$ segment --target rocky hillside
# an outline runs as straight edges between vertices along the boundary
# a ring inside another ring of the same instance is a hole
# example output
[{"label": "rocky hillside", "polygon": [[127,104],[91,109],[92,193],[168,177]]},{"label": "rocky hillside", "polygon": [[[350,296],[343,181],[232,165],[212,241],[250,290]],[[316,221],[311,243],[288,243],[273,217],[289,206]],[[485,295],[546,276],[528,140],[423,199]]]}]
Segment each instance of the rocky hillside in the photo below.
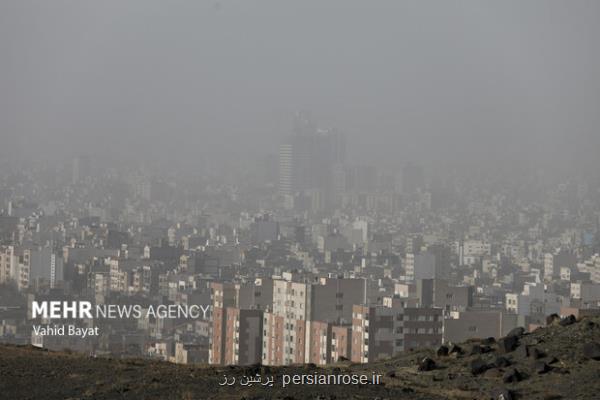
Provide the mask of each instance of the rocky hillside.
[{"label": "rocky hillside", "polygon": [[[577,321],[573,318],[552,321],[550,326],[529,334],[518,328],[504,338],[477,340],[429,351],[411,352],[390,360],[364,365],[341,363],[323,369],[311,365],[273,368],[264,366],[215,368],[202,366],[185,366],[142,360],[123,360],[92,358],[73,354],[48,352],[27,347],[0,346],[0,398],[13,399],[269,399],[545,399],[600,399],[600,318]],[[300,384],[283,386],[283,381],[295,376],[331,375],[366,374],[367,378],[362,384],[316,385]],[[378,385],[372,377],[373,373],[382,374],[381,381]],[[272,387],[267,380],[271,375],[274,381]]]}]

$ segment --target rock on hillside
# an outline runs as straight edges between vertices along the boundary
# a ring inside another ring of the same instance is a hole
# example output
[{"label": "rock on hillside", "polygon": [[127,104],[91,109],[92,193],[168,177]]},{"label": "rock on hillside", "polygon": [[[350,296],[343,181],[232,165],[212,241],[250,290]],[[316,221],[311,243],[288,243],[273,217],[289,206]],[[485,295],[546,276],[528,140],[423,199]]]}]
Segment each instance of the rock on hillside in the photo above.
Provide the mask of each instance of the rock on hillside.
[{"label": "rock on hillside", "polygon": [[[542,328],[530,334],[516,330],[506,338],[475,340],[439,349],[409,352],[392,359],[364,365],[345,362],[323,368],[312,365],[281,367],[254,366],[248,367],[226,367],[186,366],[136,359],[121,360],[89,357],[75,354],[49,352],[29,347],[0,346],[0,397],[15,399],[261,399],[533,399],[597,399],[600,388],[600,318],[577,321],[570,319]],[[346,374],[364,374],[372,378],[373,373],[382,374],[381,384],[343,385],[293,385],[282,388],[283,375]],[[225,375],[231,377],[256,376],[273,376],[275,380],[272,387],[256,383],[251,386],[223,385]]]}]

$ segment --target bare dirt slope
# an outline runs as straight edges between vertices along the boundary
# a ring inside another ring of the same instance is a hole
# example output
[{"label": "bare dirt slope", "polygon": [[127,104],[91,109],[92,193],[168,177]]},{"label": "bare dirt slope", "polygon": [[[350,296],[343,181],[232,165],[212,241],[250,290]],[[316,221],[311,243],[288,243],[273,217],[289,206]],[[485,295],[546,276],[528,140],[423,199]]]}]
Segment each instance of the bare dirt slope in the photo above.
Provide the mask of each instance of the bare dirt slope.
[{"label": "bare dirt slope", "polygon": [[[28,347],[0,346],[0,398],[5,399],[269,399],[494,399],[600,399],[600,339],[600,318],[578,321],[564,320],[530,334],[515,332],[511,337],[495,340],[472,341],[437,351],[410,352],[390,360],[364,365],[342,363],[322,369],[311,365],[273,368],[263,366],[241,367],[227,367],[185,366],[134,359],[124,360],[93,358],[74,354],[49,352]],[[349,385],[301,385],[282,387],[283,374],[370,374],[374,372],[384,375],[381,384]],[[257,376],[272,376],[276,379],[273,388],[256,384],[252,386],[221,386],[225,375],[239,379],[243,376]]]}]

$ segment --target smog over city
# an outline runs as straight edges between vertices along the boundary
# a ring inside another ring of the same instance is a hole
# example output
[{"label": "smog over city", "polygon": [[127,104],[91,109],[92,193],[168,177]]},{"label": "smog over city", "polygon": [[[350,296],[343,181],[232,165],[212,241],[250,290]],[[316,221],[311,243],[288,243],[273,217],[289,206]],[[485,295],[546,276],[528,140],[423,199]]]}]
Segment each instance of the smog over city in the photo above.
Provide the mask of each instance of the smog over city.
[{"label": "smog over city", "polygon": [[0,0],[0,398],[157,399],[374,399],[593,399],[600,388],[600,48],[600,2],[589,0],[422,1],[128,0]]}]

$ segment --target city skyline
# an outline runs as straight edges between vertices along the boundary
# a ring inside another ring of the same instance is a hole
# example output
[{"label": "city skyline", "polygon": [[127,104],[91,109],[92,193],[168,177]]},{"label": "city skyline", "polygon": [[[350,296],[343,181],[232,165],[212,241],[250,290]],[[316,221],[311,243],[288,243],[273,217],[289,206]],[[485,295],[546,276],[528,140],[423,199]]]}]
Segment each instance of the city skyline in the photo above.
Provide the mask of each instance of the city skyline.
[{"label": "city skyline", "polygon": [[461,398],[526,399],[593,398],[597,395],[600,336],[600,51],[600,2],[589,0],[322,1],[162,0],[1,0],[0,5],[0,377],[0,398],[127,398],[210,399]]},{"label": "city skyline", "polygon": [[337,129],[349,138],[348,157],[365,159],[370,164],[401,166],[405,161],[447,163],[540,165],[546,168],[592,168],[593,148],[598,147],[598,118],[599,90],[595,73],[600,68],[600,56],[594,39],[598,34],[594,16],[599,12],[596,2],[578,1],[566,5],[559,1],[482,3],[477,1],[441,2],[330,2],[257,2],[217,1],[213,3],[181,2],[168,6],[161,2],[51,2],[6,1],[0,4],[0,49],[4,54],[0,76],[0,133],[12,150],[2,150],[3,159],[22,154],[39,160],[69,158],[92,150],[114,159],[161,160],[165,165],[183,159],[192,166],[197,158],[211,164],[227,158],[248,160],[277,152],[281,141],[289,134],[293,114],[299,110],[310,111],[320,127]]}]

